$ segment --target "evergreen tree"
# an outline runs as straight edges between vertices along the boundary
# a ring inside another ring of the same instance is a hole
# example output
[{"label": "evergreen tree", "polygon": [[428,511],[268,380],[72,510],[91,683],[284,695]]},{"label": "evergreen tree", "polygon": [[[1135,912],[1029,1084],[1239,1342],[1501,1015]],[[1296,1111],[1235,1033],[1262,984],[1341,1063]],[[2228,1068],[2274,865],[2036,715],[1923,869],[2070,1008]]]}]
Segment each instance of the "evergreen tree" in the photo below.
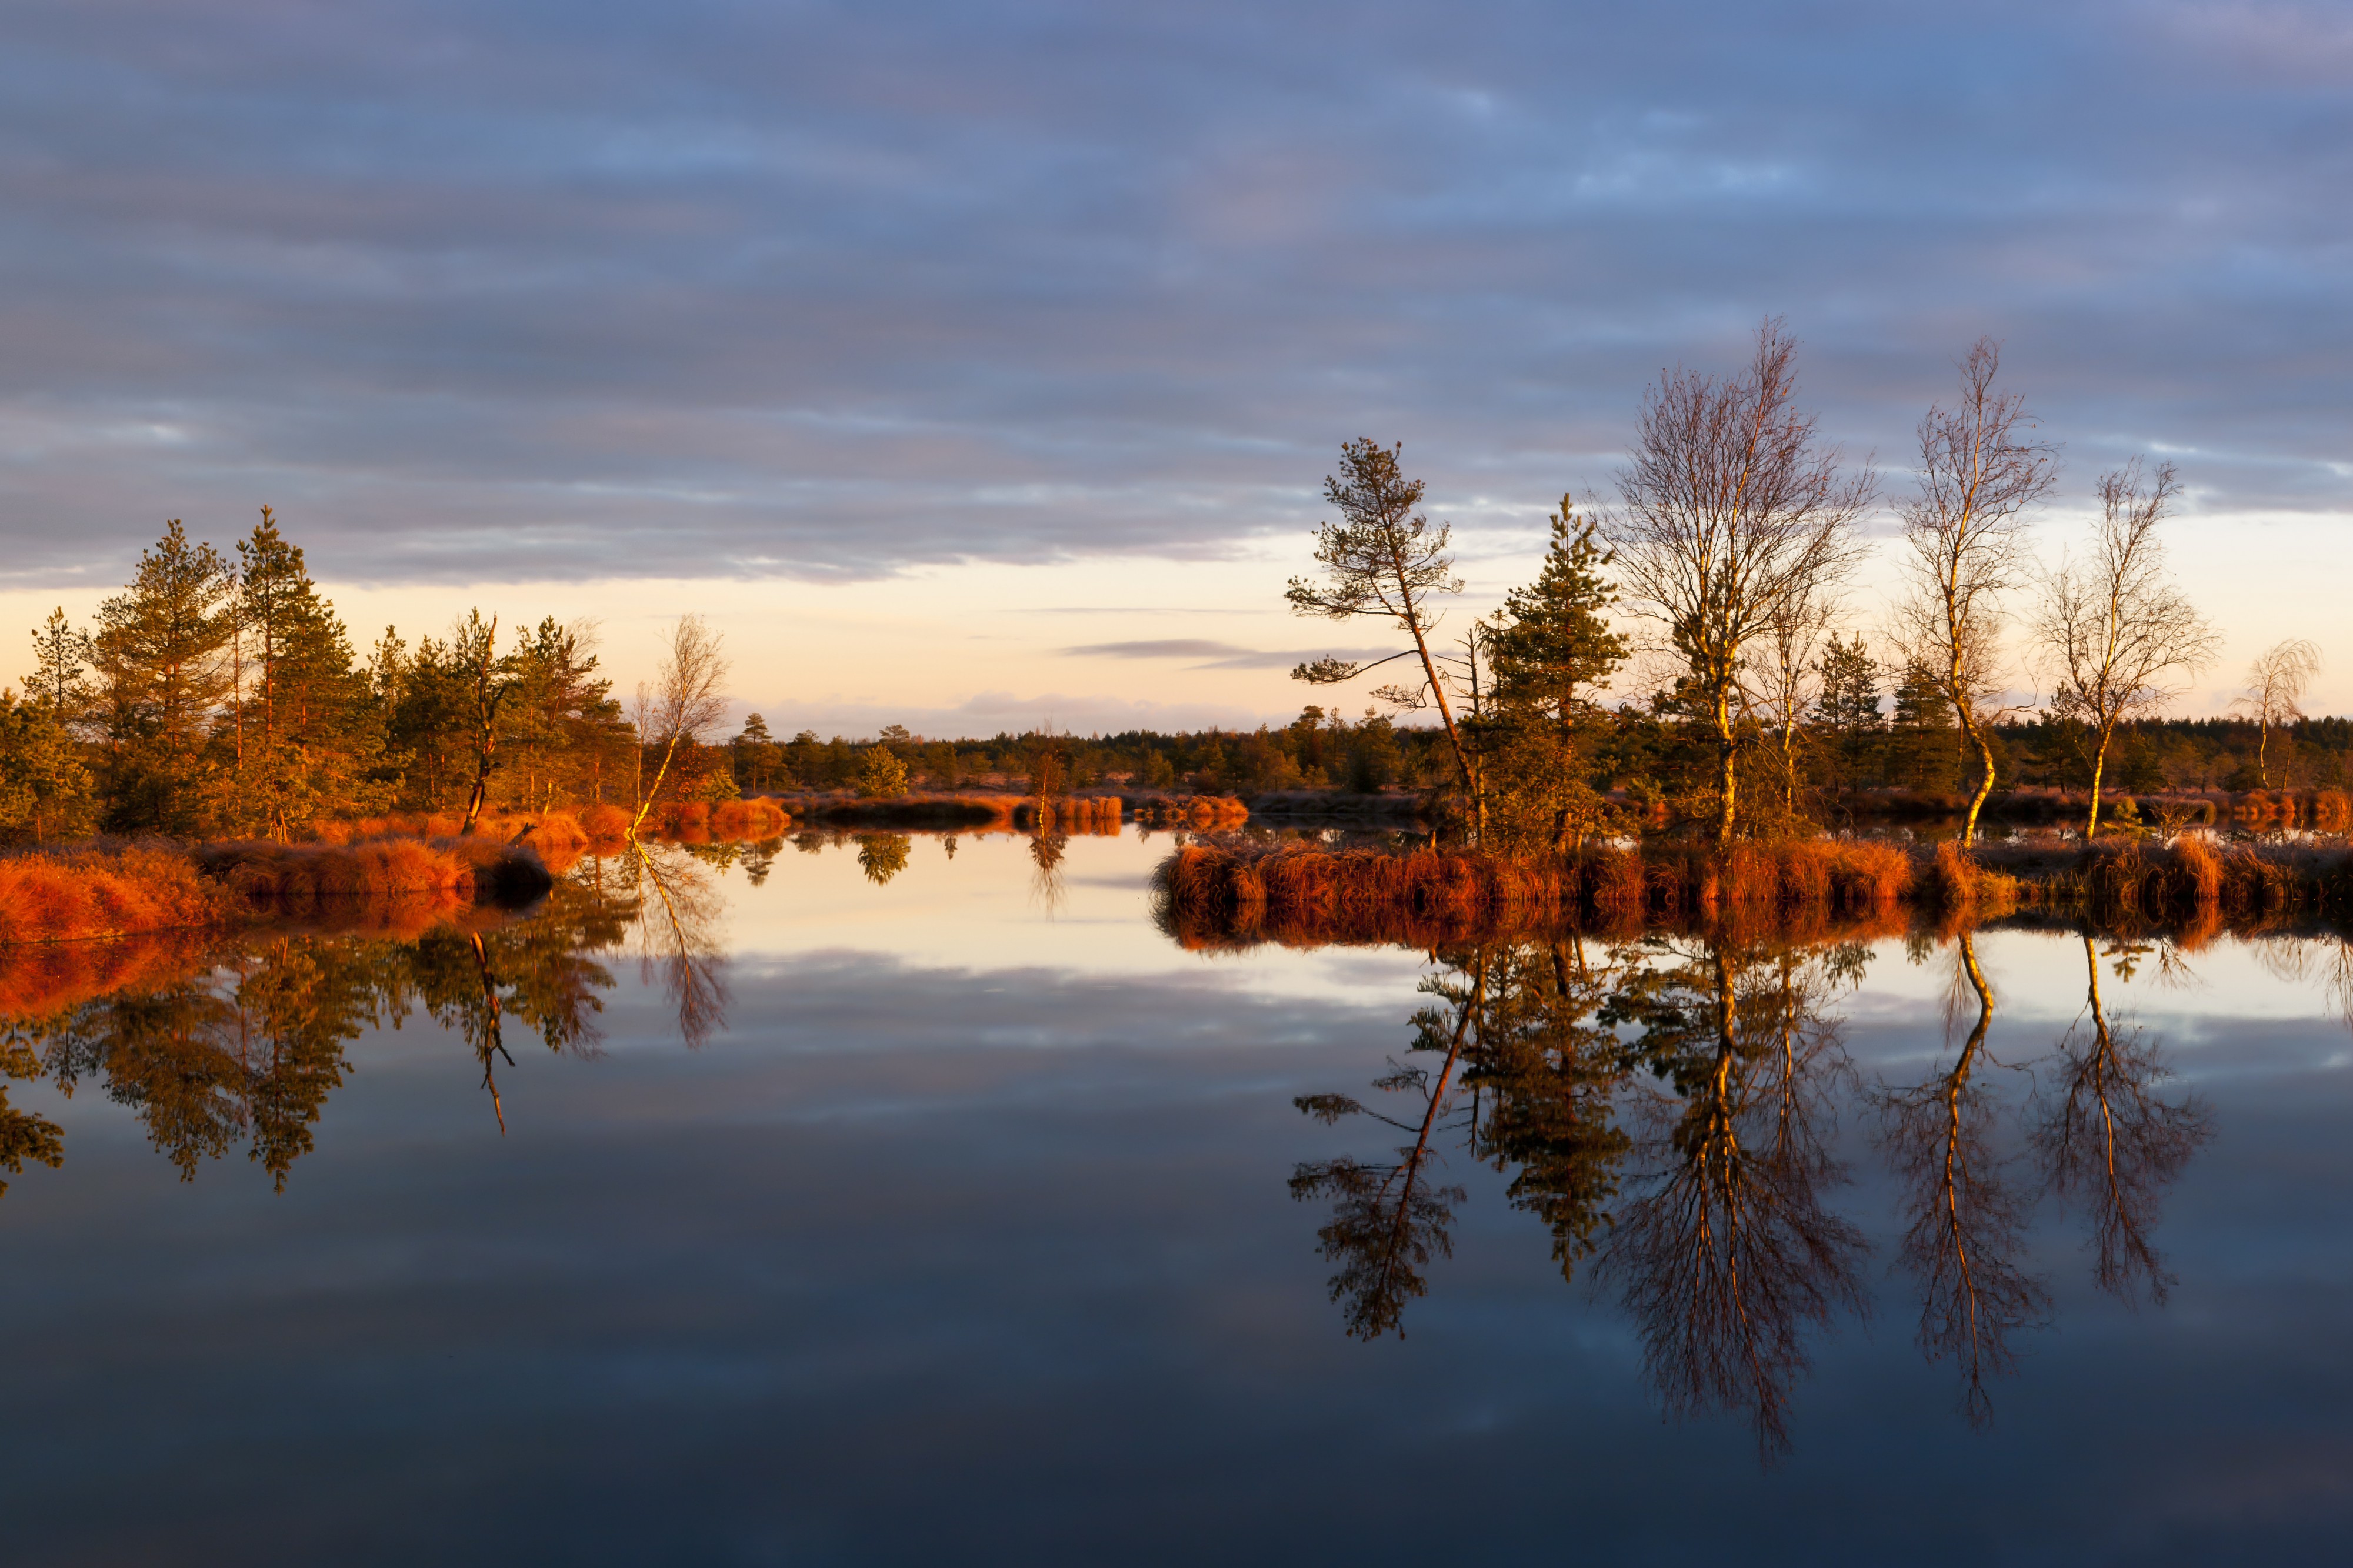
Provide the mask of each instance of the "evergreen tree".
[{"label": "evergreen tree", "polygon": [[497,764],[501,710],[518,689],[512,660],[496,656],[498,616],[484,622],[477,607],[452,627],[451,660],[459,693],[459,708],[471,752],[472,777],[460,833],[470,837],[487,801],[492,772]]},{"label": "evergreen tree", "polygon": [[1481,779],[1491,797],[1489,830],[1508,844],[1539,841],[1563,848],[1573,831],[1580,836],[1599,809],[1599,797],[1591,785],[1585,732],[1596,727],[1599,694],[1627,655],[1627,640],[1610,628],[1603,615],[1616,595],[1601,572],[1612,556],[1596,539],[1595,524],[1577,519],[1567,494],[1551,520],[1551,540],[1537,581],[1507,595],[1504,605],[1481,637],[1493,675],[1493,694],[1481,703],[1475,727]]},{"label": "evergreen tree", "polygon": [[94,653],[91,637],[69,626],[61,606],[53,610],[42,627],[32,633],[37,657],[36,669],[26,683],[26,700],[39,704],[69,731],[87,719],[97,698],[87,670]]},{"label": "evergreen tree", "polygon": [[522,638],[506,662],[516,689],[504,711],[512,755],[507,768],[515,798],[531,809],[544,809],[571,800],[601,800],[607,778],[626,763],[630,741],[608,680],[599,675],[591,622],[565,626],[548,616]]},{"label": "evergreen tree", "polygon": [[46,843],[87,836],[97,824],[97,803],[91,775],[79,758],[79,749],[47,701],[17,700],[14,693],[0,689],[0,841]]},{"label": "evergreen tree", "polygon": [[174,519],[156,545],[142,553],[132,584],[100,606],[93,650],[104,710],[107,808],[104,825],[116,831],[155,830],[190,835],[204,828],[204,752],[212,718],[231,690],[230,646],[237,626],[234,581],[227,562],[211,545],[190,543],[180,521]]},{"label": "evergreen tree", "polygon": [[467,767],[470,750],[465,728],[465,681],[448,646],[429,636],[420,638],[414,655],[402,658],[394,679],[397,688],[389,716],[389,739],[393,752],[406,759],[403,800],[412,807],[430,811],[441,809],[456,788],[471,776]]},{"label": "evergreen tree", "polygon": [[1815,717],[1847,787],[1858,786],[1875,776],[1884,728],[1880,669],[1859,632],[1845,642],[1832,636],[1820,661],[1820,690],[1815,710]]},{"label": "evergreen tree", "polygon": [[1603,615],[1617,596],[1601,572],[1614,557],[1597,539],[1595,523],[1577,520],[1567,494],[1550,521],[1551,537],[1542,569],[1535,584],[1509,592],[1488,640],[1497,705],[1539,710],[1550,715],[1564,734],[1594,708],[1597,697],[1629,652],[1627,639],[1610,629]]},{"label": "evergreen tree", "polygon": [[[785,752],[776,742],[761,714],[749,714],[738,734],[729,743],[732,763],[740,788],[763,791],[782,782]],[[936,782],[954,783],[955,751],[952,745],[930,747],[926,763]]]},{"label": "evergreen tree", "polygon": [[1915,662],[1906,667],[1896,688],[1888,741],[1891,781],[1916,790],[1951,790],[1959,783],[1960,739],[1951,707],[1931,671]]},{"label": "evergreen tree", "polygon": [[382,752],[383,734],[366,674],[355,669],[347,630],[308,575],[303,552],[282,536],[269,507],[263,507],[259,524],[237,545],[238,559],[232,726],[234,775],[221,780],[225,794],[216,815],[226,823],[285,841],[296,826],[336,805],[375,804],[362,776]]}]

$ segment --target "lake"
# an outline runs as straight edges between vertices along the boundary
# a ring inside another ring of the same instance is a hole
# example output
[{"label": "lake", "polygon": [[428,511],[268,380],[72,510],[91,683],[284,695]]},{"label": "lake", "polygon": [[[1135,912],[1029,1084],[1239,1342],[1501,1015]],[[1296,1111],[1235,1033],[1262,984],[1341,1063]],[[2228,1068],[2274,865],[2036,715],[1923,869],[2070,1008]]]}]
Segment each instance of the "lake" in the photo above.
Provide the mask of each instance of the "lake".
[{"label": "lake", "polygon": [[2353,1547],[2353,1052],[2344,944],[2309,931],[2202,939],[2022,928],[1790,940],[1622,933],[1444,952],[1377,947],[1191,949],[1155,924],[1148,879],[1173,837],[1131,831],[1042,846],[1024,836],[814,837],[767,848],[659,852],[659,886],[622,860],[584,862],[535,916],[422,937],[303,936],[17,965],[5,1139],[24,1157],[0,1201],[10,1562],[371,1563],[1515,1562],[2093,1564],[2342,1562]]}]

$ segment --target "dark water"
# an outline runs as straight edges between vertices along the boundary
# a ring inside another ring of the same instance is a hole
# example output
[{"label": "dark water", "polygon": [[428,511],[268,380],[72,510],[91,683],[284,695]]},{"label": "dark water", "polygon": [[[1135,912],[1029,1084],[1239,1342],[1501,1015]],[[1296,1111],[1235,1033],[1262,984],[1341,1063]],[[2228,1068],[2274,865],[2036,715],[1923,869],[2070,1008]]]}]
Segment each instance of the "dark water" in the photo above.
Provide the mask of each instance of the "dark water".
[{"label": "dark water", "polygon": [[[520,926],[404,945],[348,938],[259,943],[190,982],[163,964],[129,991],[18,1021],[11,1043],[13,1147],[62,1152],[57,1170],[29,1159],[0,1201],[9,1563],[896,1562],[2339,1563],[2353,1554],[2352,1062],[2334,941],[2220,939],[2197,949],[2009,930],[1971,943],[1995,1003],[1987,1021],[1957,942],[1565,944],[1447,955],[1367,949],[1187,953],[1150,923],[1144,879],[1169,840],[1076,838],[1049,873],[1023,838],[886,841],[673,870],[665,906],[616,870]],[[1954,1106],[1967,1180],[1944,1184]]]}]

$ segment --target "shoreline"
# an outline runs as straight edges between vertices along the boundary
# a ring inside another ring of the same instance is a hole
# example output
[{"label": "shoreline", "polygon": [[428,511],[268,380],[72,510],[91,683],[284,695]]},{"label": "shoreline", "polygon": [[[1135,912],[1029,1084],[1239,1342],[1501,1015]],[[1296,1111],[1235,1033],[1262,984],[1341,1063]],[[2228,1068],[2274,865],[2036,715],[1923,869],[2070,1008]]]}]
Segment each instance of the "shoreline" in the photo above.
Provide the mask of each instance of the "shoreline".
[{"label": "shoreline", "polygon": [[2194,941],[2230,929],[2271,929],[2293,921],[2353,923],[2353,845],[2221,844],[2203,833],[2184,833],[2161,845],[2140,842],[1989,844],[1969,858],[1948,841],[1932,848],[1882,840],[1825,837],[1735,846],[1727,854],[1688,844],[1597,845],[1566,856],[1515,858],[1463,849],[1333,850],[1304,845],[1187,845],[1164,859],[1153,874],[1155,916],[1166,932],[1189,946],[1395,942],[1423,946],[1556,931],[1631,935],[1671,929],[1705,929],[1806,940],[1852,931],[1889,935],[1926,924],[1957,929],[2022,916],[2062,919],[2121,931],[2162,929]]}]

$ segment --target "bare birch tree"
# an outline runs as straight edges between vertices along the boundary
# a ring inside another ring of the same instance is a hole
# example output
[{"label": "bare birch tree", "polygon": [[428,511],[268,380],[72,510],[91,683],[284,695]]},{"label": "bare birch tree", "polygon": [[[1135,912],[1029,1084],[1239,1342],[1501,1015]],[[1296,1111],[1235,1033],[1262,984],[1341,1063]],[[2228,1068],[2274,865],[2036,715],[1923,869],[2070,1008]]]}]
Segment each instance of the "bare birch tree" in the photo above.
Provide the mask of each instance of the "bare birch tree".
[{"label": "bare birch tree", "polygon": [[1393,658],[1417,657],[1425,675],[1419,687],[1391,686],[1375,693],[1407,708],[1435,705],[1449,742],[1465,795],[1476,799],[1473,765],[1429,638],[1438,621],[1430,603],[1433,596],[1461,593],[1450,553],[1451,525],[1441,523],[1433,531],[1418,509],[1424,492],[1423,482],[1404,478],[1398,461],[1402,443],[1388,448],[1365,437],[1344,444],[1340,476],[1326,476],[1325,499],[1342,516],[1319,527],[1314,557],[1326,572],[1322,581],[1293,577],[1284,595],[1296,613],[1336,619],[1365,616],[1388,621],[1411,637],[1413,647],[1363,665],[1329,657],[1298,666],[1293,677],[1319,685],[1342,682]]},{"label": "bare birch tree", "polygon": [[721,689],[730,668],[723,656],[721,637],[698,615],[688,614],[677,621],[650,692],[641,687],[635,712],[641,744],[663,746],[663,756],[651,789],[645,791],[631,826],[632,837],[649,809],[681,742],[698,740],[723,717],[726,702]]},{"label": "bare birch tree", "polygon": [[1765,732],[1779,778],[1784,812],[1795,814],[1800,769],[1799,752],[1809,717],[1821,691],[1820,655],[1823,639],[1836,618],[1838,605],[1819,594],[1808,594],[1784,605],[1768,622],[1744,661],[1743,708]]},{"label": "bare birch tree", "polygon": [[2024,567],[2020,531],[2026,509],[2047,494],[2057,478],[2058,459],[2054,447],[2028,438],[2034,424],[2018,394],[1996,390],[2000,349],[1991,338],[1980,338],[1960,363],[1961,392],[1956,406],[1933,405],[1917,426],[1920,463],[1917,493],[1901,507],[1910,584],[1895,612],[1895,638],[1907,659],[1924,671],[1955,714],[1966,743],[1977,752],[1980,775],[1968,807],[1962,842],[1973,845],[1979,815],[1996,780],[1989,708],[2002,689],[2000,595],[2018,584]]},{"label": "bare birch tree", "polygon": [[1618,554],[1622,602],[1664,625],[1720,752],[1717,840],[1728,845],[1736,830],[1740,673],[1751,642],[1841,580],[1859,552],[1852,526],[1874,493],[1870,473],[1846,475],[1838,450],[1820,443],[1815,419],[1795,408],[1794,344],[1777,318],[1760,327],[1750,368],[1724,383],[1678,367],[1644,395],[1633,462],[1618,476],[1621,504],[1603,526]]},{"label": "bare birch tree", "polygon": [[2265,651],[2252,664],[2245,692],[2232,704],[2235,710],[2257,718],[2259,726],[2258,770],[2259,786],[2269,790],[2267,758],[2268,735],[2271,728],[2286,725],[2304,716],[2298,704],[2321,668],[2319,648],[2306,638],[2284,639]]},{"label": "bare birch tree", "polygon": [[2098,485],[2103,516],[2088,558],[2066,561],[2044,577],[2034,628],[2054,680],[2052,709],[2083,721],[2093,731],[2094,762],[2085,837],[2096,835],[2106,758],[2118,726],[2128,719],[2154,714],[2182,689],[2167,680],[2193,675],[2211,663],[2219,637],[2167,575],[2158,528],[2179,489],[2175,470],[2168,462],[2146,484],[2137,457],[2124,468],[2103,475]]}]

